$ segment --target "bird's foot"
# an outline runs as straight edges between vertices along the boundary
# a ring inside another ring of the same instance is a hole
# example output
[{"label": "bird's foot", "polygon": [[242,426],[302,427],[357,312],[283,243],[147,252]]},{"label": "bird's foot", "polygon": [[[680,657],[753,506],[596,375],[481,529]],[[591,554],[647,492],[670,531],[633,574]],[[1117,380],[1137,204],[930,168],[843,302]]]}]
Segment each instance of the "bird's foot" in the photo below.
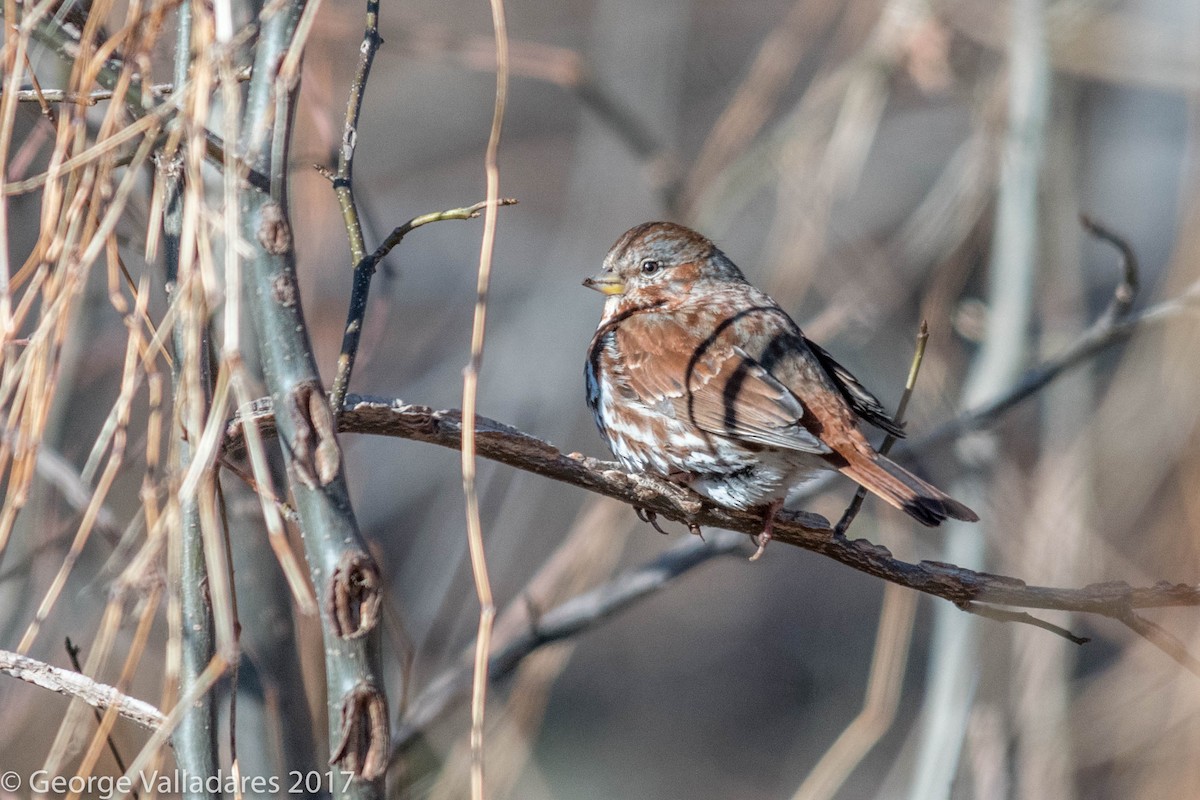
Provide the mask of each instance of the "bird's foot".
[{"label": "bird's foot", "polygon": [[672,482],[686,487],[690,487],[697,477],[695,473],[686,471],[672,471],[667,474],[667,479]]},{"label": "bird's foot", "polygon": [[705,541],[699,524],[693,521],[686,522],[689,532],[699,537],[701,541]]},{"label": "bird's foot", "polygon": [[764,516],[764,526],[762,531],[755,539],[757,546],[756,552],[750,557],[749,561],[757,561],[764,553],[767,545],[773,537],[774,518],[776,514],[783,505],[784,499],[782,498],[773,502],[768,506]]},{"label": "bird's foot", "polygon": [[636,516],[642,521],[650,525],[661,534],[665,535],[669,534],[657,523],[657,513],[638,506],[634,506]]}]

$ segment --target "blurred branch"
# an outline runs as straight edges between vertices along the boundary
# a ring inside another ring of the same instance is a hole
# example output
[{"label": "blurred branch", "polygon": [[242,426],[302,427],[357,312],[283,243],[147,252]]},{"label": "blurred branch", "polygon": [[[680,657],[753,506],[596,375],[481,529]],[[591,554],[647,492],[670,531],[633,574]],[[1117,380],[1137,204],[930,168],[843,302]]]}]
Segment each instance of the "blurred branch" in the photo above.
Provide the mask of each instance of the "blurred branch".
[{"label": "blurred branch", "polygon": [[[1055,70],[1094,81],[1151,88],[1155,91],[1194,93],[1200,86],[1200,64],[1191,27],[1156,18],[1139,7],[1105,3],[1076,3],[1069,13],[1051,14],[1047,20],[1047,42],[1050,60]],[[940,17],[968,39],[996,52],[1005,49],[1013,6],[1012,0],[956,0],[936,3]]]},{"label": "blurred branch", "polygon": [[[988,307],[983,338],[972,359],[961,387],[959,410],[969,409],[1007,390],[1020,377],[1029,358],[1040,222],[1038,199],[1049,105],[1051,73],[1045,56],[1045,0],[1016,0],[1009,28],[1006,69],[1008,88],[993,215],[994,227],[987,258],[985,297]],[[935,611],[913,772],[905,796],[911,800],[950,800],[978,682],[976,677],[981,653],[976,620],[940,605]],[[985,501],[990,483],[995,479],[1000,448],[994,430],[957,443],[961,466],[948,491],[970,506]],[[998,532],[994,521],[985,519],[975,532],[951,521],[940,547],[944,560],[978,569],[986,563],[985,539]]]},{"label": "blurred branch", "polygon": [[[39,447],[36,464],[36,468],[38,475],[52,485],[71,508],[80,513],[85,513],[91,501],[92,488],[85,482],[72,464],[62,455],[45,443]],[[96,514],[95,529],[104,536],[109,543],[115,546],[121,538],[122,532],[113,511],[106,505],[102,504]]]},{"label": "blurred branch", "polygon": [[[640,600],[669,586],[675,579],[716,556],[728,554],[740,548],[744,541],[740,535],[727,531],[718,531],[704,539],[690,538],[638,568],[622,573],[610,581],[570,599],[534,619],[530,625],[506,639],[496,641],[491,653],[489,671],[491,683],[507,677],[525,657],[540,647],[575,635],[591,628]],[[412,704],[408,713],[398,725],[393,738],[393,757],[403,751],[414,738],[442,716],[448,709],[465,699],[471,690],[471,664],[459,664],[447,670],[433,680]]]},{"label": "blurred branch", "polygon": [[1105,313],[1068,348],[1057,357],[1025,372],[1014,385],[997,398],[971,409],[912,443],[906,450],[926,450],[971,431],[986,427],[1019,403],[1035,394],[1060,375],[1114,344],[1125,340],[1144,325],[1162,322],[1200,304],[1200,280],[1194,283],[1178,296],[1161,302],[1136,313],[1128,313],[1138,286],[1136,261],[1124,240],[1093,221],[1087,219],[1084,224],[1100,238],[1118,247],[1122,254],[1123,279],[1114,292],[1114,297]]},{"label": "blurred branch", "polygon": [[[776,539],[826,556],[857,570],[955,603],[979,601],[997,605],[1074,611],[1118,618],[1125,608],[1139,608],[1200,605],[1200,585],[1160,583],[1149,587],[1133,587],[1122,581],[1093,584],[1079,589],[1031,586],[1019,579],[970,570],[942,562],[926,561],[911,563],[895,559],[887,548],[862,540],[836,539],[825,518],[807,512],[785,511],[778,516]],[[674,521],[736,531],[752,536],[761,532],[761,515],[750,511],[736,511],[706,504],[697,494],[651,475],[626,473],[614,463],[575,454],[564,454],[549,443],[494,420],[476,416],[476,434],[479,456],[642,507]],[[461,413],[456,410],[439,411],[398,401],[351,395],[338,424],[341,431],[399,437],[458,449],[461,439]],[[269,401],[261,400],[238,416],[229,431],[228,446],[239,447],[241,424],[253,420],[264,435],[274,435],[274,418]]]},{"label": "blurred branch", "polygon": [[[34,88],[17,91],[16,97],[19,102],[67,103],[89,105],[94,105],[100,102],[113,99],[114,93],[113,89],[99,89],[84,93],[58,89],[45,89]],[[161,83],[148,86],[149,93],[158,96],[167,96],[175,91],[175,83]],[[237,81],[249,81],[251,74],[251,68],[245,65],[235,73]]]},{"label": "blurred branch", "polygon": [[[612,577],[626,542],[637,527],[628,517],[622,504],[593,496],[583,503],[574,522],[567,529],[554,550],[495,620],[492,651],[496,651],[537,625],[538,618],[546,611]],[[574,655],[578,639],[531,651],[511,673],[501,710],[487,727],[488,789],[493,798],[511,797],[511,790],[529,760],[553,685]],[[426,800],[458,800],[468,794],[466,783],[470,753],[462,735],[444,760],[434,788],[425,795]],[[454,662],[462,676],[473,657],[474,647],[468,646]],[[439,714],[457,707],[467,696],[466,691],[458,691]],[[393,761],[412,752],[417,740],[410,740],[403,750],[393,750]],[[422,780],[418,770],[405,770],[411,786]],[[433,684],[456,672],[455,666],[447,666]],[[432,684],[428,684],[417,702],[424,703]],[[407,706],[398,715],[402,725],[407,723]],[[740,534],[729,534],[740,544]]]},{"label": "blurred branch", "polygon": [[165,715],[149,703],[124,695],[115,688],[95,681],[85,675],[59,668],[31,658],[0,649],[0,672],[52,691],[78,699],[97,709],[104,710],[114,706],[118,714],[147,729],[156,730],[165,722]]},{"label": "blurred branch", "polygon": [[1179,664],[1194,674],[1200,677],[1200,659],[1189,653],[1184,643],[1156,623],[1138,614],[1131,608],[1125,608],[1117,618],[1131,629],[1170,656]]},{"label": "blurred branch", "polygon": [[912,636],[918,596],[893,584],[887,584],[884,592],[864,701],[860,712],[845,728],[809,773],[794,794],[791,800],[832,800],[854,769],[894,724],[901,695]]},{"label": "blurred branch", "polygon": [[[527,41],[510,41],[510,68],[513,76],[545,81],[569,92],[622,142],[631,153],[647,165],[651,180],[668,210],[678,210],[684,176],[673,149],[620,98],[598,82],[588,69],[579,53],[571,49]],[[494,44],[491,38],[479,35],[461,36],[437,25],[412,24],[405,29],[405,37],[399,44],[400,51],[417,57],[438,58],[466,69],[489,72],[495,69]]]},{"label": "blurred branch", "polygon": [[771,117],[784,91],[792,80],[803,58],[811,53],[807,39],[814,31],[823,31],[845,11],[845,3],[814,3],[809,0],[798,0],[791,10],[763,39],[754,58],[732,97],[710,129],[684,183],[682,205],[690,213],[694,212],[697,201],[705,189],[754,138]]}]

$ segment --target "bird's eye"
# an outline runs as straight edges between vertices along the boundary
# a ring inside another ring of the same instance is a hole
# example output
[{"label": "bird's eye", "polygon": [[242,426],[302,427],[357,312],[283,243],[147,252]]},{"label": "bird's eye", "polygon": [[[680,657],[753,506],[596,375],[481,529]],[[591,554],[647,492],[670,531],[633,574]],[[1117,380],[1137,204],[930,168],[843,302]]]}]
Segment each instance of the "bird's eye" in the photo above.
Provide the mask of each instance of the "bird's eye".
[{"label": "bird's eye", "polygon": [[659,271],[662,267],[662,263],[656,260],[648,259],[641,262],[640,268],[642,273],[646,275],[651,275]]}]

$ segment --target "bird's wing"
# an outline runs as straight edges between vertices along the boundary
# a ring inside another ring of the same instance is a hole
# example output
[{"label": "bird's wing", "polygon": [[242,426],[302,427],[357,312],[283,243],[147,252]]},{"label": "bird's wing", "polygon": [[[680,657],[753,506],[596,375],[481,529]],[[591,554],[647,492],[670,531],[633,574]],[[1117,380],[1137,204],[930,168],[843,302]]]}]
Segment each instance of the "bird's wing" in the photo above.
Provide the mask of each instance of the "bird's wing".
[{"label": "bird's wing", "polygon": [[902,424],[896,422],[886,411],[879,400],[851,373],[822,348],[806,338],[804,343],[816,357],[844,398],[858,415],[871,424],[898,438],[903,438],[905,434]]},{"label": "bird's wing", "polygon": [[686,420],[703,432],[768,446],[820,454],[832,451],[809,426],[812,418],[797,396],[729,337],[715,333],[703,339],[689,327],[664,314],[645,314],[625,319],[617,330],[617,345],[622,357],[627,384],[647,407],[677,419]]}]

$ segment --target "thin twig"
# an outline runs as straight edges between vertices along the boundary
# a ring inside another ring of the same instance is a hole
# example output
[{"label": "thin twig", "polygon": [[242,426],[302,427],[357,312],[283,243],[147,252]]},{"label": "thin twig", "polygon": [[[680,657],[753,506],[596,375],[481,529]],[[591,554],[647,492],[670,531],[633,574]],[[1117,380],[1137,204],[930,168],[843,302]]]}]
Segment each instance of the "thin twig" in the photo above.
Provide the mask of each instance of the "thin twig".
[{"label": "thin twig", "polygon": [[[463,426],[461,430],[461,469],[466,508],[468,544],[471,565],[480,611],[473,671],[470,738],[471,758],[471,800],[484,800],[484,728],[491,636],[496,611],[488,572],[476,485],[476,437],[474,426]],[[485,217],[478,271],[477,294],[473,318],[470,359],[464,371],[463,382],[463,409],[468,419],[474,418],[477,399],[478,379],[483,357],[487,314],[487,304],[494,248],[499,197],[498,151],[507,99],[509,62],[507,34],[503,0],[490,0],[496,48],[496,79],[494,109],[484,161],[487,187]]]},{"label": "thin twig", "polygon": [[[372,268],[376,267],[405,236],[415,229],[431,223],[449,220],[466,220],[478,218],[487,207],[489,201],[485,200],[469,206],[420,215],[396,227],[376,250],[368,257],[368,262]],[[499,207],[511,206],[519,202],[513,198],[498,198],[495,203]]]},{"label": "thin twig", "polygon": [[1127,626],[1175,660],[1178,664],[1200,677],[1200,660],[1189,652],[1183,642],[1156,623],[1138,614],[1131,607],[1122,610],[1116,617]]},{"label": "thin twig", "polygon": [[74,697],[100,710],[116,707],[118,714],[147,729],[156,730],[164,723],[166,716],[152,705],[123,694],[113,687],[93,680],[85,675],[63,669],[5,650],[0,650],[0,672],[61,694]]},{"label": "thin twig", "polygon": [[[337,365],[337,371],[331,388],[331,403],[335,409],[340,409],[344,401],[355,362],[364,322],[371,281],[378,265],[405,236],[415,229],[431,223],[449,220],[465,220],[477,218],[487,206],[487,200],[470,206],[420,215],[396,227],[374,252],[358,260],[353,275],[348,315]],[[516,204],[517,200],[510,198],[499,198],[497,206],[508,206]]]},{"label": "thin twig", "polygon": [[[75,673],[83,674],[83,670],[78,657],[80,648],[72,643],[71,638],[65,637],[65,648]],[[126,770],[126,765],[120,754],[115,742],[110,732],[105,736],[108,747],[116,765],[122,773]],[[103,714],[99,708],[93,707],[94,715],[98,725],[103,725]],[[135,800],[138,795],[134,791]]]},{"label": "thin twig", "polygon": [[[36,88],[18,90],[15,95],[18,102],[70,103],[90,106],[113,98],[114,94],[113,89],[99,89],[83,93],[59,89],[40,89]],[[171,95],[175,89],[175,83],[151,84],[148,89],[151,94],[161,96]],[[244,66],[235,73],[236,80],[240,82],[248,81],[251,76],[251,66]]]},{"label": "thin twig", "polygon": [[1122,279],[1115,289],[1113,297],[1108,308],[1095,324],[1099,326],[1110,325],[1114,322],[1123,318],[1129,313],[1139,288],[1139,266],[1136,254],[1127,240],[1090,216],[1082,214],[1080,221],[1087,231],[1102,241],[1111,245],[1117,249],[1121,257],[1119,262],[1122,274]]},{"label": "thin twig", "polygon": [[[928,326],[924,318],[920,324],[916,340],[916,346],[904,390],[893,418],[896,425],[901,425],[920,370],[929,336]],[[860,510],[867,495],[867,490],[860,486],[857,490],[851,502],[835,527],[835,535],[843,537]],[[880,446],[879,453],[886,456],[898,438],[889,432]]]},{"label": "thin twig", "polygon": [[1025,612],[1017,612],[996,608],[989,605],[971,602],[955,603],[963,611],[997,621],[1027,624],[1053,633],[1077,645],[1085,644],[1090,641],[1089,637],[1077,636],[1066,629],[1035,617]]},{"label": "thin twig", "polygon": [[332,386],[333,409],[338,409],[347,390],[355,360],[375,264],[369,261],[364,240],[361,221],[353,190],[353,170],[360,116],[367,85],[375,55],[382,41],[378,31],[379,17],[379,3],[375,0],[368,0],[364,33],[359,50],[360,56],[357,69],[350,88],[336,173],[329,174],[340,207],[347,233],[353,272],[350,303],[341,352],[338,358],[336,374]]}]

